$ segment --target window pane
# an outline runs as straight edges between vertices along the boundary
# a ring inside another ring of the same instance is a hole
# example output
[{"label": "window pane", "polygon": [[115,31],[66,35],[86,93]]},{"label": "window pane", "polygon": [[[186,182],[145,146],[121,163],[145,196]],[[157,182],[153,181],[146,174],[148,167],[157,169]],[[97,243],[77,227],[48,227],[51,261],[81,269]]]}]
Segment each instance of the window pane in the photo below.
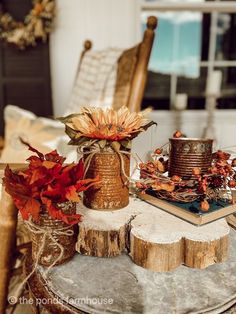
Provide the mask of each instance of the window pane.
[{"label": "window pane", "polygon": [[221,109],[235,109],[236,107],[236,87],[235,89],[236,83],[236,67],[222,68],[220,68],[220,67],[216,69],[222,71],[223,75],[222,84],[222,95],[218,102],[218,108]]},{"label": "window pane", "polygon": [[[210,13],[205,14],[189,12],[169,12],[143,11],[141,16],[142,26],[144,32],[147,16],[152,15],[156,15],[159,20],[159,24],[149,66],[149,73],[143,106],[152,106],[156,109],[170,109],[170,98],[171,84],[173,92],[174,80],[173,75],[178,76],[176,91],[177,94],[188,94],[188,109],[205,109],[205,93],[208,69],[208,60],[211,24],[212,17]],[[214,67],[215,70],[221,70],[223,74],[222,89],[222,95],[218,102],[218,109],[229,109],[236,108],[236,42],[235,38],[236,30],[236,14],[228,14],[218,13],[217,20],[217,32],[215,57],[220,67]],[[235,61],[234,67],[227,65],[226,60]],[[149,2],[153,0],[145,0]]]},{"label": "window pane", "polygon": [[[184,12],[163,12],[157,14],[158,18],[158,27],[155,41],[154,42],[152,53],[149,65],[150,70],[164,74],[170,74],[175,73],[175,74],[193,78],[199,76],[199,63],[201,59],[201,44],[202,40],[201,36],[202,30],[202,14],[198,13]],[[144,31],[147,17],[150,13],[143,12],[142,15],[142,26]]]},{"label": "window pane", "polygon": [[224,14],[220,13],[219,15],[218,13],[217,27],[217,31],[216,52],[216,59],[219,60],[236,60],[236,42],[235,38],[236,26],[236,14]]}]

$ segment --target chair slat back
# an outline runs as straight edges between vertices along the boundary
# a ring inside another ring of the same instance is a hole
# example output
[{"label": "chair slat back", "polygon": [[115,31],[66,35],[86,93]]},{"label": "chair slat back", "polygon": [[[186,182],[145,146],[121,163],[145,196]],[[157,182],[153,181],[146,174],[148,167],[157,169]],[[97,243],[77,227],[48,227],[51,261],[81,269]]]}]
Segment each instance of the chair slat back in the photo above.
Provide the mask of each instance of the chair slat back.
[{"label": "chair slat back", "polygon": [[[157,26],[157,18],[153,16],[149,16],[147,22],[147,27],[144,33],[142,42],[138,45],[132,48],[125,50],[123,54],[120,58],[118,64],[117,76],[117,80],[116,87],[114,95],[113,106],[115,109],[119,109],[123,105],[127,105],[131,112],[137,112],[141,110],[141,106],[146,84],[147,78],[147,73],[148,65],[155,35],[155,30]],[[86,40],[84,44],[84,48],[81,56],[78,68],[76,77],[78,76],[81,64],[84,56],[92,47],[92,43],[90,40]],[[124,64],[125,60],[127,60],[127,65]],[[132,60],[128,60],[129,56]],[[128,73],[121,73],[125,71]]]}]

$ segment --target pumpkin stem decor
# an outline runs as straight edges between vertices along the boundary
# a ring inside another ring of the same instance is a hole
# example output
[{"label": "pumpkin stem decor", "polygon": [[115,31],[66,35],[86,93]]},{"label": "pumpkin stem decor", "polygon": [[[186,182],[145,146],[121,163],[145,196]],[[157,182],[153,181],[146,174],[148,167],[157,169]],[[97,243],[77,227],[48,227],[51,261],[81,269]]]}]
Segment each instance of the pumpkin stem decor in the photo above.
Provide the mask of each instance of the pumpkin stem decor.
[{"label": "pumpkin stem decor", "polygon": [[28,158],[29,164],[27,168],[16,173],[11,170],[9,166],[6,167],[3,182],[6,192],[11,195],[16,206],[25,220],[31,218],[35,222],[39,222],[40,214],[44,209],[53,219],[61,220],[67,224],[72,225],[78,223],[82,217],[77,214],[65,214],[60,208],[60,204],[70,201],[71,202],[79,202],[80,200],[78,193],[87,190],[90,186],[95,184],[98,182],[98,178],[84,180],[84,167],[82,159],[78,164],[71,163],[73,164],[63,165],[65,158],[59,155],[56,150],[53,151],[45,155],[38,151],[27,143],[21,140],[23,144],[27,145],[30,151],[34,152],[37,156],[34,155]]}]

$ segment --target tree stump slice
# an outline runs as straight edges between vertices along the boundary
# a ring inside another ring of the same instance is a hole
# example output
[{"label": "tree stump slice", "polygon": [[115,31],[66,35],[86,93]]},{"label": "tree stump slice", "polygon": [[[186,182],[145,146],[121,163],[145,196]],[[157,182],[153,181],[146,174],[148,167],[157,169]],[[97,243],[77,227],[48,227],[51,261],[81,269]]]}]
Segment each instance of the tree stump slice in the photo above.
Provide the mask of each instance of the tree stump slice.
[{"label": "tree stump slice", "polygon": [[157,209],[153,209],[148,213],[143,213],[139,215],[131,222],[130,243],[130,255],[133,261],[138,265],[154,271],[169,271],[174,269],[183,264],[192,268],[198,268],[202,269],[216,263],[225,261],[228,257],[229,245],[229,236],[230,228],[224,218],[203,226],[195,226],[163,211]]},{"label": "tree stump slice", "polygon": [[225,219],[219,220],[203,226],[195,226],[162,210],[157,208],[138,199],[131,198],[128,206],[122,209],[109,212],[99,211],[89,209],[79,203],[78,213],[83,214],[83,220],[79,226],[80,229],[76,248],[78,252],[84,255],[102,257],[113,257],[125,252],[129,254],[134,263],[144,268],[161,272],[170,271],[184,264],[189,267],[203,269],[213,264],[225,261],[228,257],[229,249],[229,236],[230,228]]},{"label": "tree stump slice", "polygon": [[79,225],[79,231],[78,240],[76,246],[76,250],[80,253],[84,255],[102,257],[113,257],[119,255],[126,250],[129,232],[129,223],[137,214],[141,212],[140,204],[140,200],[134,201],[131,200],[131,204],[124,208],[119,210],[109,211],[105,211],[90,209],[79,203],[77,213],[83,215],[83,221]]}]

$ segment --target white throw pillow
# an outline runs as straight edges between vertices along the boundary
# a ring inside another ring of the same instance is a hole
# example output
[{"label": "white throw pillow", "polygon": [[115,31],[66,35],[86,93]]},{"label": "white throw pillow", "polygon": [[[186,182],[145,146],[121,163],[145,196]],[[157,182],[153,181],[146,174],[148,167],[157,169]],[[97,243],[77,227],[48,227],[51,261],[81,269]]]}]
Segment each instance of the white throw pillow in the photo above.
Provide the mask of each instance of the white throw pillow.
[{"label": "white throw pillow", "polygon": [[1,155],[0,162],[5,163],[23,163],[32,153],[20,142],[19,138],[21,137],[31,145],[42,153],[46,153],[57,148],[58,153],[67,158],[65,162],[77,161],[76,147],[67,145],[69,138],[64,131],[64,125],[58,121],[37,116],[31,112],[12,105],[7,105],[4,110],[5,130],[5,137],[4,148]]}]

